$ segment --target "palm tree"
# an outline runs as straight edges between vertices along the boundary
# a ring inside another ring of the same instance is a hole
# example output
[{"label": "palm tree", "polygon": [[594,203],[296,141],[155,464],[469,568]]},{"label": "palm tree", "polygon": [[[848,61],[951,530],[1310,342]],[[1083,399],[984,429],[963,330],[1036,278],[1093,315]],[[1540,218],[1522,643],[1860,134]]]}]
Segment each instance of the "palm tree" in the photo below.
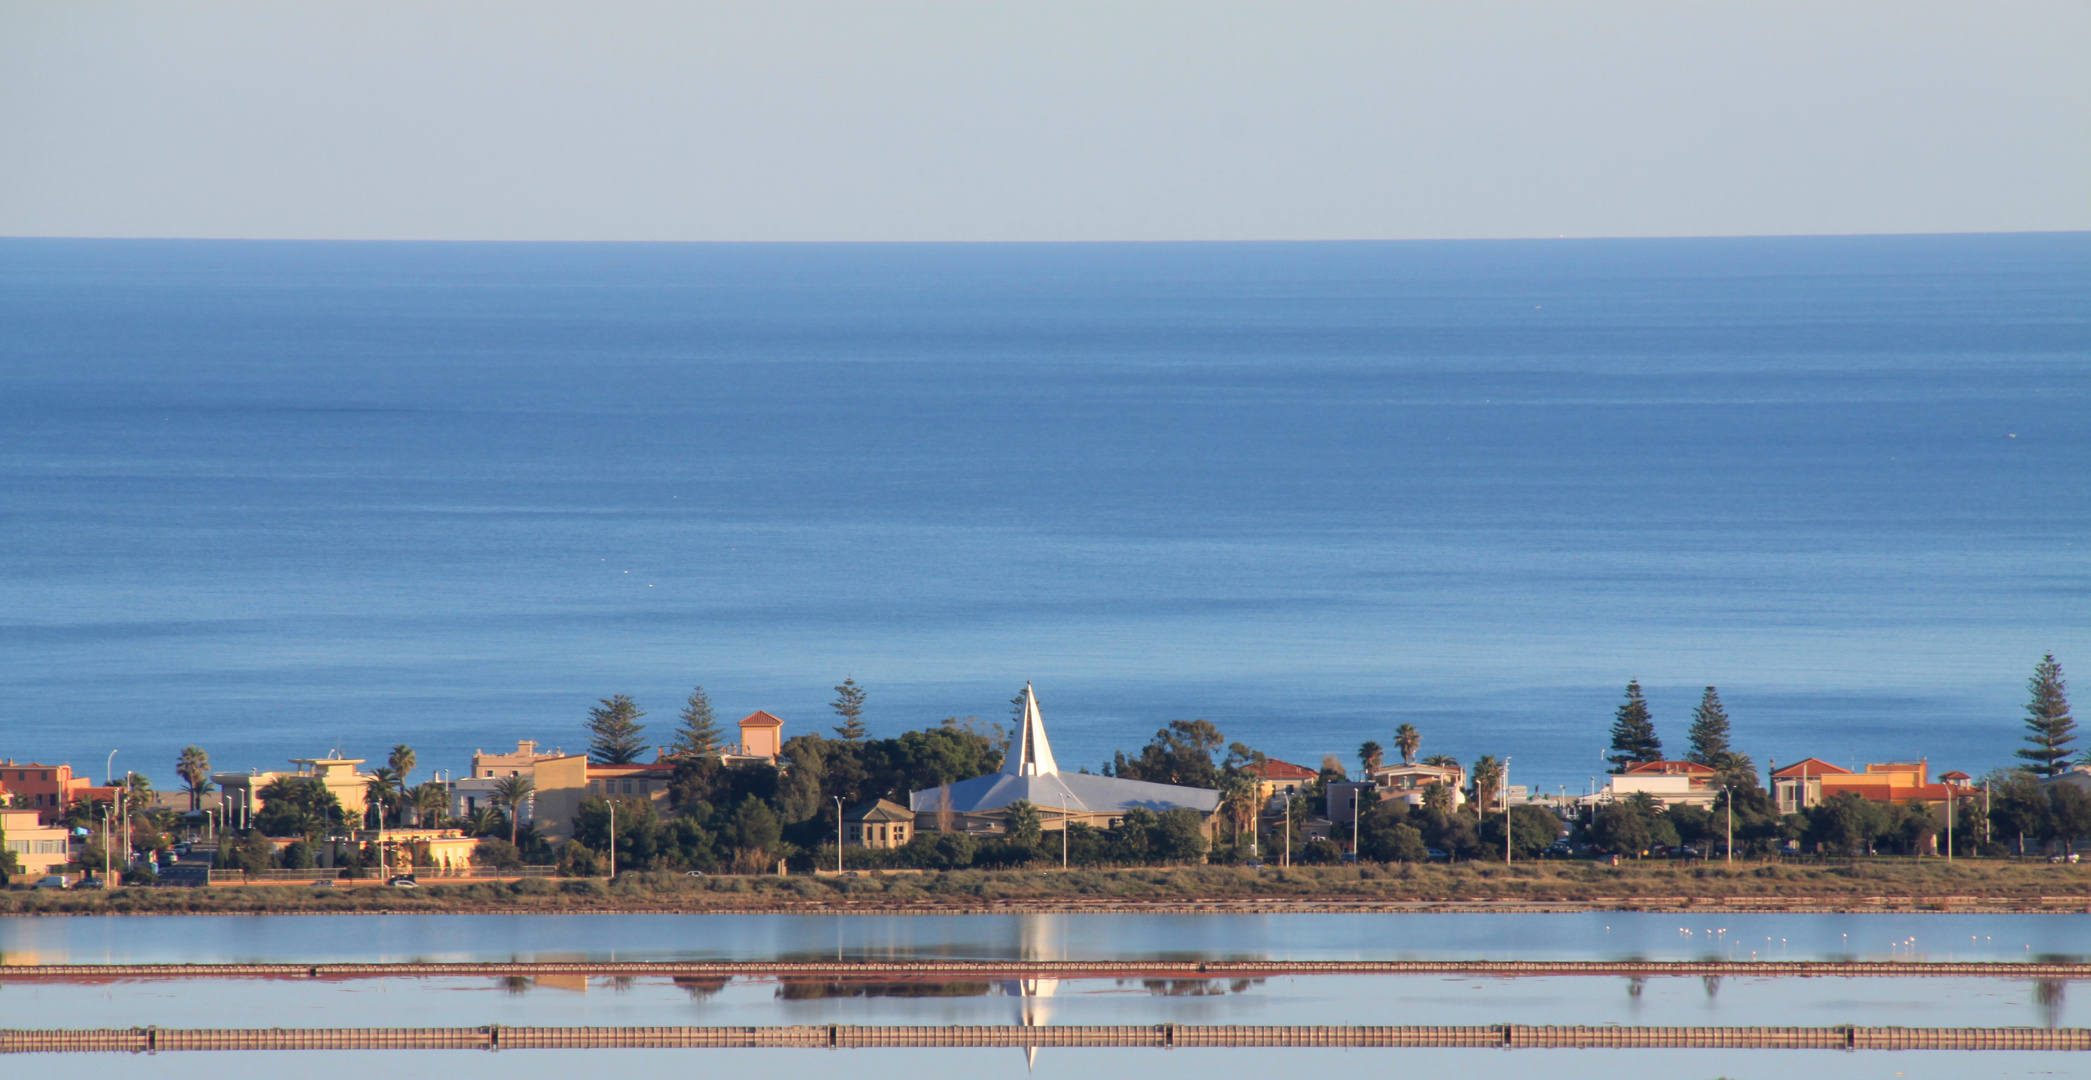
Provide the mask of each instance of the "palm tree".
[{"label": "palm tree", "polygon": [[1460,762],[1452,755],[1439,754],[1423,758],[1421,764],[1428,766],[1447,768],[1460,768]]},{"label": "palm tree", "polygon": [[497,835],[502,829],[505,823],[502,814],[491,807],[480,807],[463,821],[468,832],[474,836],[482,836]]},{"label": "palm tree", "polygon": [[1234,846],[1238,849],[1240,833],[1243,826],[1254,822],[1258,809],[1260,785],[1248,776],[1238,775],[1227,780],[1221,793],[1219,810],[1223,819],[1231,822],[1235,829]]},{"label": "palm tree", "polygon": [[1423,790],[1423,805],[1425,809],[1446,812],[1452,808],[1453,794],[1451,785],[1441,782],[1435,782],[1426,785]]},{"label": "palm tree", "polygon": [[375,809],[378,815],[378,827],[383,828],[386,805],[395,799],[400,789],[399,776],[391,767],[380,767],[373,770],[370,778],[366,783],[366,802],[370,807]]},{"label": "palm tree", "polygon": [[1420,734],[1412,724],[1402,723],[1395,731],[1395,747],[1402,757],[1405,765],[1413,765],[1416,761],[1416,755],[1420,747]]},{"label": "palm tree", "polygon": [[1484,755],[1475,762],[1472,772],[1473,796],[1477,816],[1484,812],[1494,800],[1503,778],[1503,766],[1491,755]]},{"label": "palm tree", "polygon": [[1385,750],[1375,741],[1368,740],[1359,747],[1358,756],[1368,777],[1372,771],[1381,766]]},{"label": "palm tree", "polygon": [[[407,782],[416,765],[416,754],[408,744],[397,744],[391,750],[386,764],[395,773],[398,785],[397,794],[399,801],[398,813],[395,818],[401,826],[405,827],[404,812],[408,804],[404,797],[408,792]],[[417,815],[416,825],[420,824]]]},{"label": "palm tree", "polygon": [[415,787],[408,792],[408,803],[414,808],[416,824],[422,827],[439,827],[447,815],[450,799],[448,787],[439,781],[431,780]]},{"label": "palm tree", "polygon": [[210,778],[209,754],[200,748],[192,745],[184,748],[179,757],[176,766],[177,775],[183,780],[189,799],[191,813],[199,810],[202,796],[215,787]]},{"label": "palm tree", "polygon": [[515,844],[521,809],[529,804],[534,793],[534,781],[530,776],[512,775],[498,779],[493,791],[493,802],[505,808],[510,825],[511,844]]}]

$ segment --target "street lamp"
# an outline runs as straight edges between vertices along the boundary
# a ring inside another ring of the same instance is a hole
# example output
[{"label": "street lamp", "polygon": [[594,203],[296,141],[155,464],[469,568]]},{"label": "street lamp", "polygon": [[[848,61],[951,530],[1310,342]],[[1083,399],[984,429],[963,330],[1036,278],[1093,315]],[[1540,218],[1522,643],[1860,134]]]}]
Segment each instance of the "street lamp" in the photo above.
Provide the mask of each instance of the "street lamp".
[{"label": "street lamp", "polygon": [[615,800],[606,800],[609,810],[608,859],[608,879],[613,882],[616,874]]},{"label": "street lamp", "polygon": [[1502,798],[1505,817],[1505,861],[1508,866],[1512,860],[1512,824],[1510,808],[1509,784],[1508,784],[1510,757],[1506,756],[1503,760],[1502,777]]},{"label": "street lamp", "polygon": [[839,876],[843,871],[843,814],[842,801],[838,795],[833,797],[837,810],[837,857],[836,870]]}]

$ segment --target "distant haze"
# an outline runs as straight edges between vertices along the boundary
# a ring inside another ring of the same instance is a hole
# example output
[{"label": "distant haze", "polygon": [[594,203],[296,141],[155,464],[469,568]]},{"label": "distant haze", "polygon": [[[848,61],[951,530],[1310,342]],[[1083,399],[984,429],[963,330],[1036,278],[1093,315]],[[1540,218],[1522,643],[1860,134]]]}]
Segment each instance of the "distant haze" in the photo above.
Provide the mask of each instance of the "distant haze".
[{"label": "distant haze", "polygon": [[1885,4],[1246,4],[1196,3],[567,4],[0,4],[0,234],[45,236],[656,240],[1329,239],[2084,230],[2091,224],[2091,7],[2081,3]]}]

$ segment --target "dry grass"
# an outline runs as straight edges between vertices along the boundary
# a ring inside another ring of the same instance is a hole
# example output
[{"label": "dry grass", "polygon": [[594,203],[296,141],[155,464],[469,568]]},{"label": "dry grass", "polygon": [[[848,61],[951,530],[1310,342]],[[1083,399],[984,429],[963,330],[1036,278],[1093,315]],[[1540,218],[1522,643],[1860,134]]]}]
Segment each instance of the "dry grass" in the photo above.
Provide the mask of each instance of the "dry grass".
[{"label": "dry grass", "polygon": [[0,892],[0,914],[142,914],[431,912],[684,911],[1105,910],[1267,902],[1346,907],[1375,904],[1505,902],[1623,909],[1701,905],[1752,907],[1922,908],[2091,906],[2091,867],[2016,861],[1863,860],[1855,863],[1698,865],[1648,864],[1613,868],[1584,863],[1413,865],[1250,870],[1236,867],[1191,867],[1089,871],[1013,870],[823,877],[627,875],[612,886],[595,879],[425,885],[413,892],[372,886],[318,890],[302,886],[257,886],[205,889],[121,889],[110,892]]}]

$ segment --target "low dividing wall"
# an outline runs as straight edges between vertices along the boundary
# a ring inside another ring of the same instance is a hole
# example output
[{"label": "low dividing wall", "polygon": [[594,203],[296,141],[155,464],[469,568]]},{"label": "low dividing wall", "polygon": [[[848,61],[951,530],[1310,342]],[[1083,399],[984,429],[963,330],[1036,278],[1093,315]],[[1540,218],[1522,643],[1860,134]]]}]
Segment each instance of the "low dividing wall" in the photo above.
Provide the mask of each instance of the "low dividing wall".
[{"label": "low dividing wall", "polygon": [[1141,1047],[1255,1047],[1683,1048],[1885,1050],[2091,1050],[2091,1029],[1835,1027],[1660,1027],[1488,1025],[1466,1026],[1204,1026],[1165,1024],[1146,1026],[842,1026],[575,1028],[490,1027],[470,1028],[411,1028],[0,1030],[0,1053],[75,1053],[270,1050],[513,1050],[559,1048],[610,1048]]},{"label": "low dividing wall", "polygon": [[70,964],[0,966],[0,983],[21,980],[95,981],[108,979],[477,977],[579,975],[857,979],[1019,977],[1249,977],[1286,974],[1365,975],[1474,975],[1491,976],[1978,977],[2024,979],[2091,979],[2091,964],[2025,962],[1835,961],[1293,961],[1289,960],[1178,962],[1160,961],[932,960],[784,962],[754,961],[365,963],[307,964]]}]

